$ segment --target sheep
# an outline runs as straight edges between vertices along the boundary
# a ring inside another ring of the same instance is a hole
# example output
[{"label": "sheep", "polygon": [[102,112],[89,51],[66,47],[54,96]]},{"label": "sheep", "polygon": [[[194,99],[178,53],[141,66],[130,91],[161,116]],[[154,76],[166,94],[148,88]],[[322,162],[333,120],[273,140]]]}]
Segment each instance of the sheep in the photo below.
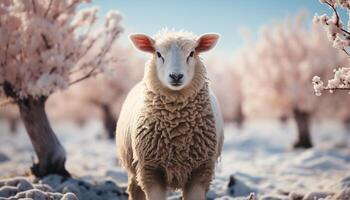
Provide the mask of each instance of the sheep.
[{"label": "sheep", "polygon": [[171,30],[162,30],[153,38],[143,34],[134,34],[129,36],[136,49],[153,54],[151,58],[146,64],[143,78],[129,93],[122,107],[117,125],[116,138],[118,156],[121,164],[128,171],[128,186],[129,200],[165,200],[167,189],[182,189],[183,200],[204,200],[214,173],[215,164],[221,153],[223,141],[223,121],[216,98],[210,89],[205,66],[198,55],[213,48],[218,41],[219,35],[211,33],[198,37],[192,33],[183,31],[178,32]]}]

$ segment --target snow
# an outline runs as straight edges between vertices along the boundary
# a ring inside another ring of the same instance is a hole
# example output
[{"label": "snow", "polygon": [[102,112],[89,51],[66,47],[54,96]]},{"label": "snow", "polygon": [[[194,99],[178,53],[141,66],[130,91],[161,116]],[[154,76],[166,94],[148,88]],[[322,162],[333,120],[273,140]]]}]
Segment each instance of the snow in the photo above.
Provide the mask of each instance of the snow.
[{"label": "snow", "polygon": [[[233,125],[227,125],[225,129],[225,140],[223,152],[216,170],[216,175],[207,196],[208,199],[232,200],[245,199],[253,192],[258,199],[298,199],[331,198],[350,199],[350,136],[340,123],[334,122],[322,123],[318,122],[313,124],[312,129],[315,147],[308,150],[292,150],[290,146],[295,136],[295,124],[291,122],[285,124],[269,121],[246,123],[241,130]],[[35,155],[28,137],[22,124],[19,128],[17,134],[11,134],[8,125],[4,122],[0,122],[0,187],[0,200],[21,195],[30,199],[35,195],[41,195],[40,199],[51,195],[58,199],[113,199],[117,200],[126,199],[125,189],[127,181],[127,174],[118,164],[115,154],[115,142],[106,139],[102,134],[102,125],[93,120],[82,127],[69,123],[54,123],[53,127],[67,152],[67,168],[73,174],[73,178],[67,179],[53,175],[40,180],[26,175]],[[169,192],[169,199],[179,199],[180,192]]]}]

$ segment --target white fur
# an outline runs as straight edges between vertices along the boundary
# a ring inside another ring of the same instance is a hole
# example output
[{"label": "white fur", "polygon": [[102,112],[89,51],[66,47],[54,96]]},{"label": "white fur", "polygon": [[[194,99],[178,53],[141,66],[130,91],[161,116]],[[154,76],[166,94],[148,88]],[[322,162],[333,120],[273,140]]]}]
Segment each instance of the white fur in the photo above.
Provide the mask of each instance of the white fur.
[{"label": "white fur", "polygon": [[[167,48],[159,48],[157,51],[162,54],[162,58],[157,58],[156,67],[157,65],[157,73],[158,77],[162,83],[170,89],[175,90],[180,90],[188,85],[192,79],[194,74],[195,60],[194,58],[189,56],[193,48],[187,49],[182,49],[174,44]],[[183,74],[182,82],[180,86],[174,86],[171,84],[172,80],[169,75],[171,74]]]}]

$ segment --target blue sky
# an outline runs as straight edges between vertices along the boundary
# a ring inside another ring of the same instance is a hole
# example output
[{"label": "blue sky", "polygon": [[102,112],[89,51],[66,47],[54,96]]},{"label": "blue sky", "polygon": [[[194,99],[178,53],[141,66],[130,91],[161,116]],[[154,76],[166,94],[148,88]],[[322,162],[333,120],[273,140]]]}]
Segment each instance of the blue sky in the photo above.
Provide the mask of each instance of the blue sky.
[{"label": "blue sky", "polygon": [[208,32],[217,32],[221,34],[221,38],[215,50],[219,52],[232,52],[243,44],[243,40],[239,32],[242,27],[248,29],[255,35],[263,25],[267,25],[290,16],[296,15],[299,11],[303,10],[308,13],[306,21],[311,23],[314,13],[331,13],[331,11],[326,5],[320,4],[318,0],[215,0],[195,0],[197,1],[181,0],[172,1],[160,0],[138,1],[132,0],[96,0],[92,2],[100,7],[101,14],[105,14],[109,9],[118,9],[124,16],[123,24],[126,30],[121,39],[122,42],[127,42],[127,34],[135,32],[140,32],[152,35],[160,29],[164,27],[187,30],[199,35]]}]

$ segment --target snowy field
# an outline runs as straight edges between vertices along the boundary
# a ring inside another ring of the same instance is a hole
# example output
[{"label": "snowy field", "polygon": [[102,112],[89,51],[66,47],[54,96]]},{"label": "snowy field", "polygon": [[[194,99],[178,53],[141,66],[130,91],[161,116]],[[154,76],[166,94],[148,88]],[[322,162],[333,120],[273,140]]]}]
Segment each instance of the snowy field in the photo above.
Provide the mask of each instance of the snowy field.
[{"label": "snowy field", "polygon": [[[250,193],[254,193],[257,199],[296,199],[350,199],[350,175],[350,136],[340,123],[314,124],[312,130],[315,148],[308,150],[291,150],[290,146],[295,136],[295,128],[293,123],[280,124],[272,122],[247,123],[241,130],[232,125],[227,125],[225,131],[225,141],[223,153],[216,170],[216,175],[208,194],[208,199],[247,199]],[[96,122],[92,122],[83,127],[67,123],[53,124],[54,129],[67,152],[67,168],[73,175],[73,179],[66,179],[56,176],[49,176],[42,180],[36,180],[26,174],[35,157],[28,137],[25,133],[24,126],[20,126],[17,134],[11,134],[6,123],[0,122],[0,199],[18,199],[26,197],[34,199],[42,199],[46,198],[72,200],[77,198],[85,200],[114,199],[126,199],[125,189],[127,180],[126,173],[118,165],[115,155],[115,143],[104,138],[101,125]],[[178,199],[179,192],[169,193],[169,199]]]}]

